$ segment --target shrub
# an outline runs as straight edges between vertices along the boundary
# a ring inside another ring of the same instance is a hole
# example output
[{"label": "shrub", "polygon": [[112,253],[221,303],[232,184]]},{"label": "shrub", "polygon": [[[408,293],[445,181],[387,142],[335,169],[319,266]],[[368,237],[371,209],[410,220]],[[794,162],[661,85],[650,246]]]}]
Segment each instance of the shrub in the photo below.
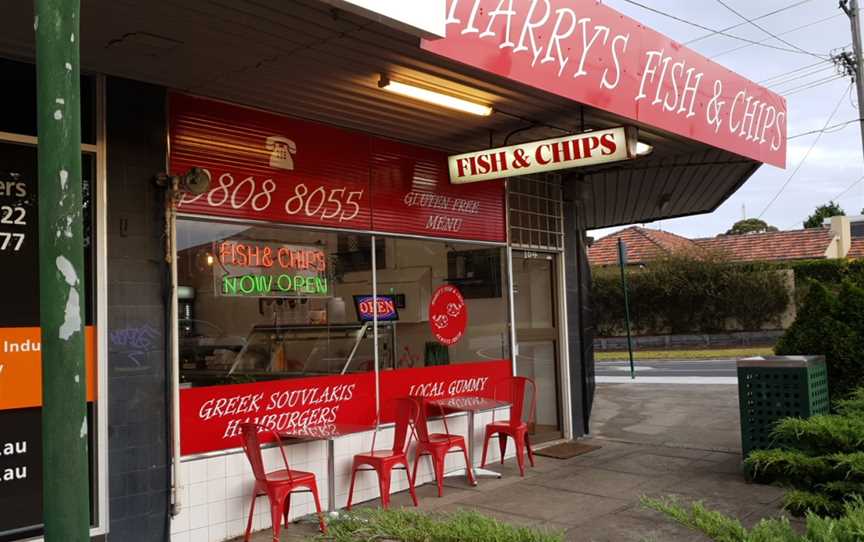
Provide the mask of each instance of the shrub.
[{"label": "shrub", "polygon": [[849,281],[844,281],[838,294],[831,293],[822,283],[813,282],[794,322],[779,340],[774,351],[779,355],[821,354],[825,356],[828,368],[829,390],[833,397],[842,398],[857,386],[864,385],[864,333],[864,290]]},{"label": "shrub", "polygon": [[[678,253],[660,259],[643,269],[628,268],[628,277],[633,331],[638,334],[699,333],[722,331],[732,319],[747,330],[760,330],[766,323],[778,320],[790,303],[790,295],[784,276],[773,267],[750,265],[746,267],[730,263],[723,254],[707,253],[696,256]],[[592,298],[599,336],[620,335],[624,328],[624,301],[619,268],[601,268],[593,271]]]},{"label": "shrub", "polygon": [[738,520],[715,511],[708,510],[699,501],[686,506],[672,499],[652,499],[643,497],[642,502],[644,506],[662,512],[684,526],[703,533],[711,539],[720,542],[859,542],[864,539],[864,500],[859,497],[845,504],[838,518],[822,517],[810,511],[806,516],[806,528],[804,534],[798,534],[792,527],[787,518],[771,519],[763,519],[750,530],[744,528]]},{"label": "shrub", "polygon": [[864,415],[864,388],[859,388],[847,399],[837,403],[837,414],[814,416],[808,419],[788,418],[779,421],[771,435],[778,447],[767,450],[755,450],[745,459],[745,464],[752,478],[757,481],[777,484],[791,489],[784,497],[784,508],[796,515],[803,515],[808,512],[829,516],[838,516],[844,513],[846,504],[855,499],[864,498]]}]

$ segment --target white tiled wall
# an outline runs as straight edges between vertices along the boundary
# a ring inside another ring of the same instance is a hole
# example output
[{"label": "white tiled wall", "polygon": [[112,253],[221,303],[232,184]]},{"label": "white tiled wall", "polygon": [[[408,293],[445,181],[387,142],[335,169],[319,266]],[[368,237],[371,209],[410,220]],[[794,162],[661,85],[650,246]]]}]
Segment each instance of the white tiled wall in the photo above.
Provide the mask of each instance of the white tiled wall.
[{"label": "white tiled wall", "polygon": [[[219,542],[242,535],[245,531],[250,508],[252,487],[254,481],[248,461],[241,450],[230,454],[188,460],[181,463],[182,477],[185,482],[181,512],[173,518],[171,526],[172,542]],[[315,473],[323,510],[327,508],[327,481],[326,444],[323,440],[284,446],[291,469]],[[343,508],[347,502],[353,456],[358,453],[369,452],[372,441],[372,432],[344,436],[335,442],[336,503],[338,508]],[[373,472],[359,472],[355,483],[354,504],[379,498],[377,475]],[[267,497],[259,497],[256,502],[252,530],[269,529],[272,524]],[[291,496],[290,519],[315,512],[311,494],[301,493]],[[492,412],[477,414],[475,418],[475,467],[480,463],[485,425],[492,421]],[[277,447],[263,449],[264,466],[268,471],[285,468]],[[467,435],[467,415],[448,416],[447,427],[452,434]],[[430,459],[423,459],[418,470],[417,485],[434,482]],[[389,449],[392,445],[393,427],[380,430],[376,439],[376,449]],[[402,471],[394,471],[391,484],[391,494],[408,489],[407,480]],[[446,459],[445,472],[462,468],[464,462],[460,454],[450,454]],[[490,442],[487,462],[491,463],[499,459],[498,442]],[[430,432],[443,432],[443,422],[430,422]],[[496,414],[496,419],[506,419],[508,409],[501,409]],[[508,458],[515,452],[511,441],[508,445]],[[409,459],[413,468],[414,446],[409,451]]]}]

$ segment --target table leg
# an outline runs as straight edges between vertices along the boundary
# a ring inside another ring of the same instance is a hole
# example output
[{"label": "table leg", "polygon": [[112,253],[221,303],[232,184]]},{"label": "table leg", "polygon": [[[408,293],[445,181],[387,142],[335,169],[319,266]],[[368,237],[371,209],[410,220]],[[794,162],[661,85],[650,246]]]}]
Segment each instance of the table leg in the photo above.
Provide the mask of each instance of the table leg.
[{"label": "table leg", "polygon": [[[501,478],[501,474],[497,472],[482,468],[476,467],[474,465],[475,435],[476,428],[474,423],[475,417],[475,412],[471,410],[467,410],[467,423],[468,433],[467,442],[469,463],[468,466],[471,470],[474,476],[474,485],[477,485],[477,480],[479,476]],[[459,469],[459,470],[448,473],[444,477],[462,476],[466,476],[466,469]]]},{"label": "table leg", "polygon": [[327,509],[328,513],[333,513],[336,509],[335,497],[336,492],[335,487],[335,439],[327,439],[327,446],[328,478],[328,500]]}]

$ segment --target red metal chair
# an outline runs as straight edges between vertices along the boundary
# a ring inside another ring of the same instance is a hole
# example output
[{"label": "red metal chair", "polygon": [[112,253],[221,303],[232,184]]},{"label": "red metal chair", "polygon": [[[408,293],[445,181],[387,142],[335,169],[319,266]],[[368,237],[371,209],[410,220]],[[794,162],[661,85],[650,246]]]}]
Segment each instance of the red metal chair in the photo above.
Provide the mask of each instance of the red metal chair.
[{"label": "red metal chair", "polygon": [[[526,448],[531,466],[534,467],[534,457],[528,434],[529,426],[533,422],[536,411],[536,384],[530,378],[515,376],[497,382],[494,388],[494,395],[496,399],[501,398],[511,401],[510,416],[508,420],[495,421],[493,412],[493,421],[486,426],[481,464],[481,468],[485,467],[489,441],[493,435],[498,434],[502,465],[505,457],[508,436],[512,437],[516,446],[516,457],[521,476],[524,476],[524,456]],[[530,388],[531,399],[527,421],[523,421],[524,408],[526,390]],[[503,387],[507,395],[499,398],[499,391]]]},{"label": "red metal chair", "polygon": [[[278,542],[283,519],[287,528],[291,494],[297,492],[311,492],[314,498],[321,532],[326,534],[326,527],[321,509],[314,473],[294,470],[290,470],[280,437],[273,430],[255,423],[241,424],[241,438],[242,446],[251,465],[255,478],[255,483],[244,541],[249,542],[256,499],[259,495],[267,495],[271,509],[273,541]],[[265,473],[261,452],[259,432],[268,432],[275,436],[286,469]]]},{"label": "red metal chair", "polygon": [[[415,506],[418,506],[414,483],[414,479],[409,471],[409,464],[406,450],[413,434],[413,427],[416,423],[419,409],[416,402],[408,398],[396,399],[396,413],[394,439],[392,449],[388,450],[375,450],[375,439],[377,435],[377,429],[374,434],[371,448],[369,454],[358,454],[354,456],[352,474],[347,505],[347,510],[351,509],[356,475],[358,471],[376,470],[378,476],[382,507],[386,509],[389,505],[390,497],[391,470],[396,469],[404,469],[409,482],[409,491]],[[407,434],[410,425],[412,429],[412,435]]]},{"label": "red metal chair", "polygon": [[415,482],[420,458],[425,455],[430,455],[436,479],[439,497],[443,496],[443,485],[445,457],[449,453],[462,452],[465,459],[467,478],[471,485],[475,484],[474,478],[467,452],[467,448],[464,437],[450,434],[442,408],[441,412],[446,433],[429,433],[427,422],[426,402],[423,398],[412,397],[418,408],[418,415],[415,427],[418,441],[413,472]]}]

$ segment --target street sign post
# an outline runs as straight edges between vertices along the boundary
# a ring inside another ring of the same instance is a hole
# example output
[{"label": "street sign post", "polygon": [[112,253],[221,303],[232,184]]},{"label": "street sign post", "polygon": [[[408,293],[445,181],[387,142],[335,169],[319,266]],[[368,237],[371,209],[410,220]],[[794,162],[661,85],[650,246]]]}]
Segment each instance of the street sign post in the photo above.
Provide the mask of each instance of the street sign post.
[{"label": "street sign post", "polygon": [[629,304],[629,295],[626,275],[627,257],[627,247],[625,242],[619,238],[618,241],[618,250],[622,288],[624,296],[625,320],[630,368],[631,379],[635,379],[635,371],[631,330],[631,322]]}]

